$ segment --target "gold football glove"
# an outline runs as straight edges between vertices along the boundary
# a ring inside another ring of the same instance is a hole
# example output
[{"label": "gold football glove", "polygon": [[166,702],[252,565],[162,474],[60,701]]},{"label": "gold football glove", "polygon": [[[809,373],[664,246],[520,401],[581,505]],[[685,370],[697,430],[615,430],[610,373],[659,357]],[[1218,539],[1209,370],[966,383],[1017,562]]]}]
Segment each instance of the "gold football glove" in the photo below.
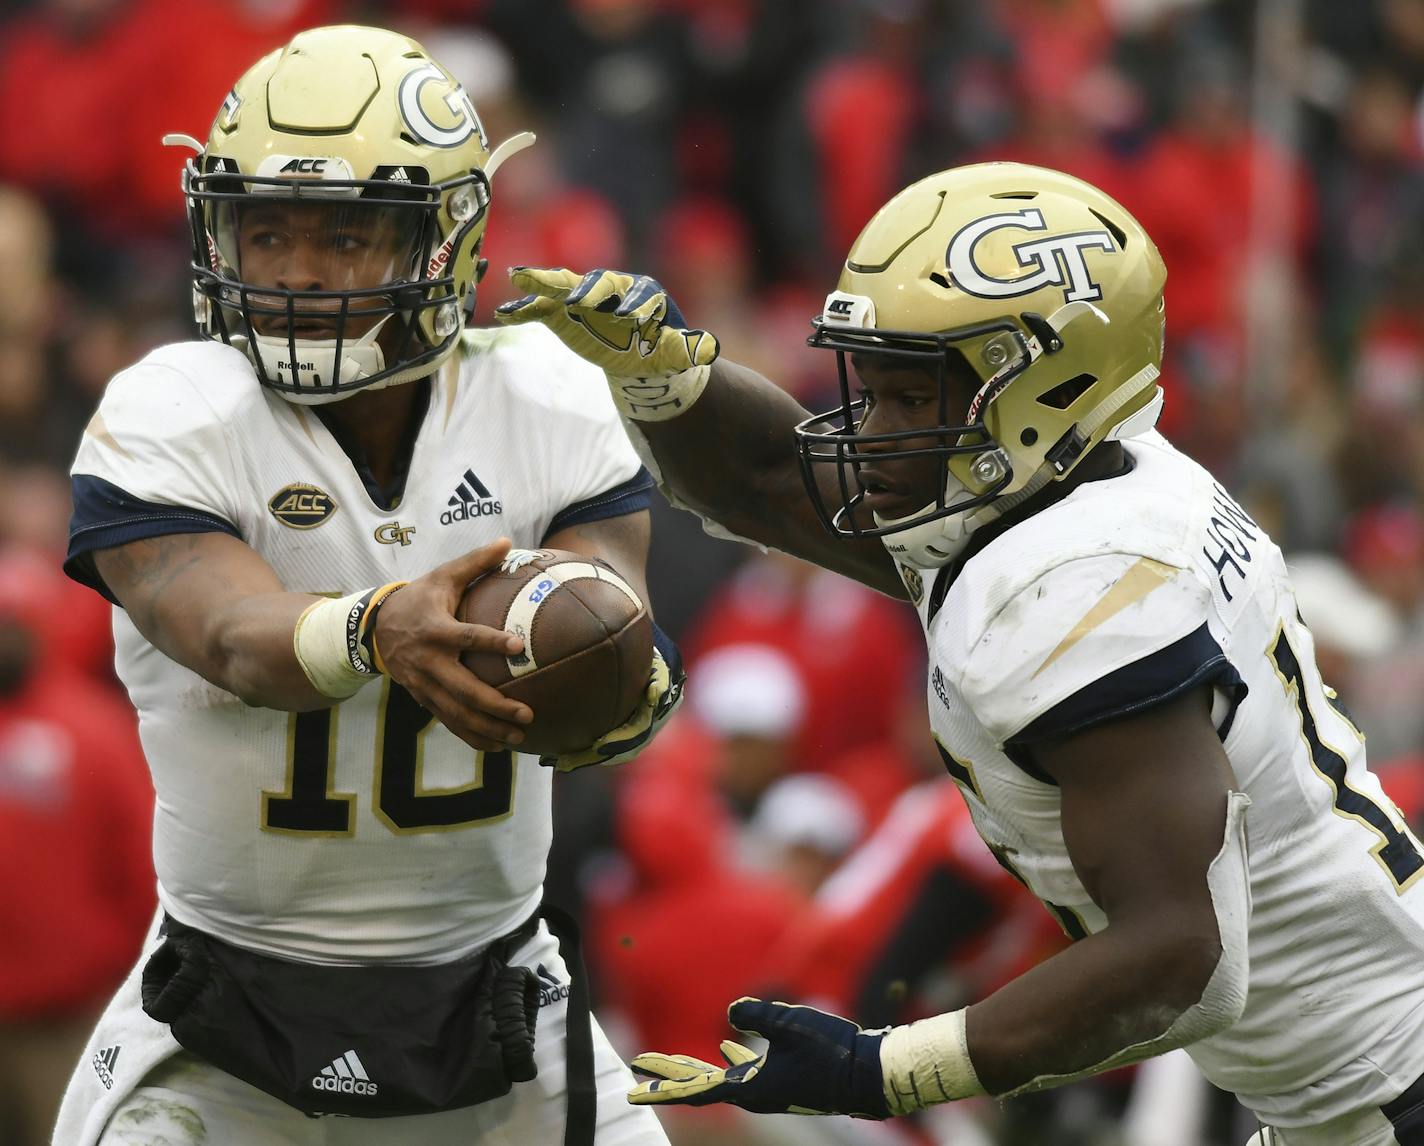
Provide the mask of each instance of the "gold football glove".
[{"label": "gold football glove", "polygon": [[707,381],[708,368],[720,353],[717,338],[704,330],[689,329],[679,309],[661,285],[649,277],[602,269],[582,275],[563,268],[513,267],[510,271],[511,281],[527,294],[495,309],[496,320],[509,324],[537,321],[543,323],[573,351],[605,371],[621,413],[634,420],[661,421],[684,412],[700,394]]},{"label": "gold football glove", "polygon": [[685,677],[680,668],[675,676],[662,653],[654,649],[648,686],[638,706],[626,721],[602,736],[584,751],[557,757],[545,756],[540,759],[541,765],[553,767],[560,772],[570,772],[587,766],[620,764],[631,760],[644,749],[681,700]]}]

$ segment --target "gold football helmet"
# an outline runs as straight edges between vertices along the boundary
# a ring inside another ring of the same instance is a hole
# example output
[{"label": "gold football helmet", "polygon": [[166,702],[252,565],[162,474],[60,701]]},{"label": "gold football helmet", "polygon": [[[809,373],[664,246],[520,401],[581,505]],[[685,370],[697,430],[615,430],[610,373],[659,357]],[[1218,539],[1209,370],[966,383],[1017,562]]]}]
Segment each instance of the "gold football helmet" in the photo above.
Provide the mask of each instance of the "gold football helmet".
[{"label": "gold football helmet", "polygon": [[[943,171],[908,187],[879,210],[854,243],[809,343],[837,351],[841,407],[805,421],[796,429],[804,477],[823,523],[836,534],[880,537],[896,558],[926,568],[947,564],[962,549],[971,532],[1072,471],[1083,455],[1105,439],[1139,435],[1154,426],[1162,404],[1158,380],[1163,348],[1165,267],[1151,239],[1120,204],[1085,182],[1055,171],[1014,163],[987,163]],[[853,399],[845,358],[850,354],[930,367],[939,374],[939,425],[889,434],[860,434],[865,402]],[[865,510],[859,472],[869,445],[879,461],[934,456],[943,461],[945,482],[932,503],[915,513],[887,520]],[[962,375],[966,365],[981,384],[966,410],[949,410],[946,382],[951,365]],[[827,465],[837,467],[839,503],[833,507],[822,494],[816,475]]]},{"label": "gold football helmet", "polygon": [[504,158],[534,141],[529,133],[518,134],[491,153],[479,116],[459,83],[412,39],[374,27],[336,26],[307,30],[259,61],[238,80],[217,114],[206,144],[178,135],[164,140],[195,148],[182,177],[194,245],[195,312],[202,336],[235,345],[249,356],[261,382],[295,403],[314,404],[428,375],[453,351],[472,305],[493,174]]}]

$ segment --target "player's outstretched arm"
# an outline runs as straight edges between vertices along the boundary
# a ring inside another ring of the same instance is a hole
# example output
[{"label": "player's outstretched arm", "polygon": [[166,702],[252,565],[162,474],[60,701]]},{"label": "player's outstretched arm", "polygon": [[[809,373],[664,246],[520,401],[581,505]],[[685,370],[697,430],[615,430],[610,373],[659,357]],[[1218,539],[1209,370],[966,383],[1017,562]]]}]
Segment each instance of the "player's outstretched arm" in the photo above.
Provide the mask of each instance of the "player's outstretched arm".
[{"label": "player's outstretched arm", "polygon": [[792,429],[809,415],[792,397],[756,372],[719,358],[720,346],[712,333],[689,327],[675,304],[655,279],[601,269],[583,275],[569,270],[516,267],[510,271],[515,286],[529,293],[498,308],[495,316],[504,323],[541,322],[578,354],[603,369],[631,437],[645,442],[661,484],[682,504],[739,537],[782,550],[861,581],[895,597],[905,592],[890,558],[878,541],[835,538],[822,527],[805,492]]},{"label": "player's outstretched arm", "polygon": [[766,1037],[769,1049],[760,1055],[732,1042],[723,1045],[724,1067],[679,1055],[646,1053],[633,1060],[634,1069],[651,1078],[629,1094],[637,1104],[729,1102],[751,1110],[883,1117],[985,1092],[998,1096],[1055,1085],[1191,1044],[1226,1028],[1241,1016],[1247,981],[1246,931],[1250,908],[1244,849],[1244,796],[1233,792],[1233,777],[1210,720],[1209,693],[1204,688],[1135,717],[1122,718],[1045,746],[1034,755],[1061,787],[1065,840],[1078,875],[1110,923],[969,1009],[883,1031],[865,1031],[845,1019],[779,1003],[740,999],[728,1013],[734,1027]]},{"label": "player's outstretched arm", "polygon": [[[479,750],[501,750],[520,739],[519,725],[530,718],[529,710],[479,681],[458,662],[461,650],[517,651],[520,641],[504,632],[455,621],[453,611],[466,584],[503,557],[508,541],[474,551],[392,591],[383,586],[338,600],[285,590],[272,567],[244,542],[221,532],[157,536],[94,552],[95,567],[140,632],[161,652],[251,705],[295,712],[327,707],[347,697],[384,670],[454,732]],[[379,664],[360,674],[349,665],[345,621],[358,607],[372,624],[365,655]]]}]

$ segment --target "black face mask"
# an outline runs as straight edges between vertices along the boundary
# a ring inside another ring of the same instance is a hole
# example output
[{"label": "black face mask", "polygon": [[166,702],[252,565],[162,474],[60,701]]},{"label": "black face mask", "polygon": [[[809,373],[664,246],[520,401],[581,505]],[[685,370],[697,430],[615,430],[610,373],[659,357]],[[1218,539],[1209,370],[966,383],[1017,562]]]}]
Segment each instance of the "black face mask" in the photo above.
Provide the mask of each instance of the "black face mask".
[{"label": "black face mask", "polygon": [[19,692],[30,678],[36,657],[34,638],[27,629],[9,620],[0,619],[0,698],[7,698]]}]

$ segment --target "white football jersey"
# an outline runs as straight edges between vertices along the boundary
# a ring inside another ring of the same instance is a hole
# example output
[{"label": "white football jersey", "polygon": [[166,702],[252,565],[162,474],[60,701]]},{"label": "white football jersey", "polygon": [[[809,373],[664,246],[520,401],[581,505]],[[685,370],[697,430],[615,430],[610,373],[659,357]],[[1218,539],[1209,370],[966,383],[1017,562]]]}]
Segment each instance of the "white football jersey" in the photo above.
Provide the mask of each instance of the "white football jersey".
[{"label": "white football jersey", "polygon": [[1366,766],[1363,740],[1316,668],[1312,636],[1299,617],[1280,550],[1206,471],[1154,433],[1124,444],[1135,466],[1120,476],[1083,484],[1061,500],[988,542],[953,579],[926,580],[918,604],[930,651],[928,699],[933,733],[986,843],[1078,938],[1108,925],[1075,874],[1062,835],[1059,790],[1022,749],[1038,738],[1068,733],[1209,682],[1217,690],[1213,715],[1238,786],[1252,798],[1247,818],[1251,896],[1249,995],[1244,1015],[1230,1029],[1187,1048],[1208,1079],[1238,1095],[1267,1124],[1291,1129],[1394,1098],[1424,1070],[1424,851]]},{"label": "white football jersey", "polygon": [[[521,923],[538,905],[551,835],[551,773],[532,756],[474,752],[384,677],[329,710],[298,714],[249,706],[161,654],[115,609],[116,666],[135,706],[157,796],[153,847],[163,907],[181,921],[239,945],[310,961],[444,961],[470,951]],[[240,351],[209,341],[160,348],[112,380],[74,461],[76,511],[69,567],[84,579],[82,553],[165,532],[222,529],[258,551],[290,591],[338,596],[424,572],[501,536],[530,548],[564,525],[631,512],[648,504],[651,482],[622,432],[601,372],[571,354],[544,328],[469,331],[460,353],[433,380],[402,497],[384,509],[316,413],[265,390]]]}]

